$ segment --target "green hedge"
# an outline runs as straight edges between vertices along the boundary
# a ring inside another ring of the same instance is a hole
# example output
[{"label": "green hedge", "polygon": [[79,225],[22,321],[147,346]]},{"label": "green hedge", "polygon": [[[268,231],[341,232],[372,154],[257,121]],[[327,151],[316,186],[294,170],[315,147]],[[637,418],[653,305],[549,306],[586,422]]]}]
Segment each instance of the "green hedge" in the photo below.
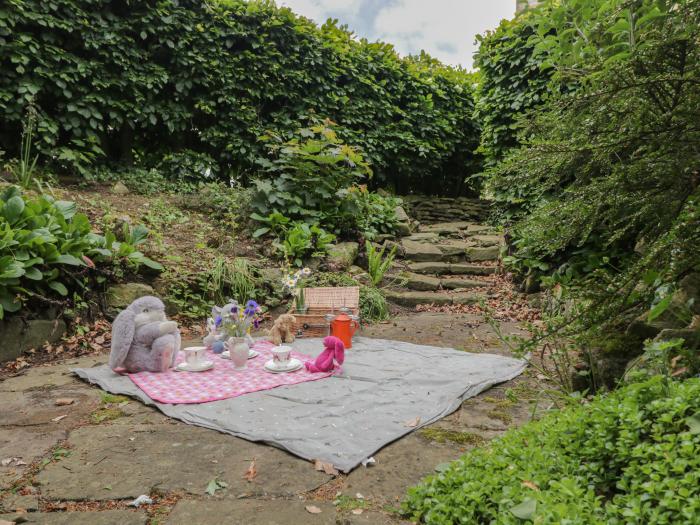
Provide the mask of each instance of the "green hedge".
[{"label": "green hedge", "polygon": [[669,383],[658,375],[647,382],[629,386],[595,400],[551,415],[506,434],[486,447],[474,450],[410,491],[405,507],[407,512],[429,524],[519,524],[523,523],[607,525],[696,524],[700,513],[700,380],[692,379],[682,383]]},{"label": "green hedge", "polygon": [[338,122],[340,136],[345,142],[362,148],[375,172],[375,183],[395,185],[399,191],[416,190],[456,193],[465,191],[464,178],[479,167],[473,153],[478,143],[478,131],[473,121],[472,76],[424,56],[401,59],[390,45],[355,40],[349,32],[330,23],[320,27],[271,2],[234,0],[221,1],[11,0],[0,6],[0,148],[15,155],[26,104],[33,98],[40,111],[40,149],[46,158],[70,168],[86,169],[95,162],[131,161],[134,151],[139,162],[155,166],[165,153],[186,149],[211,156],[218,164],[221,177],[233,175],[245,180],[265,152],[257,137],[269,131],[285,135],[306,124],[311,113]]}]

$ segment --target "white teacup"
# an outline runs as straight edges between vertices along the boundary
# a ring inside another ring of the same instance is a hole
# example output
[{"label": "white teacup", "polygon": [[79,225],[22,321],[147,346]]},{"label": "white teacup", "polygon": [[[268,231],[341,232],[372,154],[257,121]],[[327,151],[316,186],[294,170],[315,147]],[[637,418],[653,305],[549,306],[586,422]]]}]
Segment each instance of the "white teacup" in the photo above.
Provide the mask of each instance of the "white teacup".
[{"label": "white teacup", "polygon": [[272,358],[274,366],[281,368],[287,367],[290,361],[290,356],[292,349],[290,346],[276,346],[271,349],[272,354]]},{"label": "white teacup", "polygon": [[187,366],[195,368],[203,364],[205,357],[207,348],[204,346],[194,346],[192,347],[187,347],[183,349],[185,356],[185,362]]}]

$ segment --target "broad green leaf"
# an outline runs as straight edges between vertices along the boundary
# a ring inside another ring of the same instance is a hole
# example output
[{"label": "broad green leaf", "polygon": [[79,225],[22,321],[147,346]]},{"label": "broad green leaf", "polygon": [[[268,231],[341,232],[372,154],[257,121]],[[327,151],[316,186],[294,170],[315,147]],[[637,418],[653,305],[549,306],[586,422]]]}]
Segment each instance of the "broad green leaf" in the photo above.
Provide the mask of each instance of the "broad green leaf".
[{"label": "broad green leaf", "polygon": [[673,296],[670,292],[654,306],[649,312],[647,318],[647,322],[652,322],[666,311],[672,300]]},{"label": "broad green leaf", "polygon": [[66,287],[61,283],[58,281],[51,281],[48,286],[55,291],[60,295],[64,297],[68,295],[68,291]]},{"label": "broad green leaf", "polygon": [[43,276],[42,272],[38,269],[34,267],[30,267],[25,270],[25,275],[23,276],[27,278],[27,279],[39,281],[41,280]]},{"label": "broad green leaf", "polygon": [[54,204],[62,215],[66,220],[70,219],[76,214],[77,210],[77,206],[75,202],[67,201],[56,201]]},{"label": "broad green leaf", "polygon": [[521,503],[511,508],[510,512],[516,517],[523,520],[530,520],[535,513],[537,504],[536,500],[531,498],[527,498]]},{"label": "broad green leaf", "polygon": [[688,425],[689,429],[692,434],[700,434],[700,412],[698,412],[686,418],[686,424]]},{"label": "broad green leaf", "polygon": [[84,266],[84,262],[74,256],[70,254],[60,254],[53,262],[61,264],[64,264],[76,266]]},{"label": "broad green leaf", "polygon": [[25,203],[21,196],[15,195],[8,200],[5,204],[2,210],[3,214],[8,221],[8,222],[12,223],[19,219],[23,212],[25,208]]}]

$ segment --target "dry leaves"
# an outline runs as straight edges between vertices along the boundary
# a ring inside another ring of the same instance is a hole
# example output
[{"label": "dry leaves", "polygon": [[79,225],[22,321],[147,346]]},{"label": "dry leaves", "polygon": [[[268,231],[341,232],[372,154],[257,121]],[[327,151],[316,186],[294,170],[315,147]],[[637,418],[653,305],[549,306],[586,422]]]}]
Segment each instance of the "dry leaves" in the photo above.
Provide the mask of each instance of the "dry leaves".
[{"label": "dry leaves", "polygon": [[72,398],[59,398],[55,400],[55,405],[58,406],[65,406],[72,405],[76,400]]},{"label": "dry leaves", "polygon": [[356,508],[351,511],[351,513],[355,515],[359,515],[363,513],[363,509],[361,508]]},{"label": "dry leaves", "polygon": [[28,464],[24,461],[23,461],[21,457],[12,457],[8,458],[5,458],[1,460],[0,461],[0,465],[4,467],[13,466],[21,466],[26,465]]},{"label": "dry leaves", "polygon": [[256,458],[253,458],[248,468],[243,476],[243,478],[247,480],[248,482],[252,482],[253,480],[257,475],[256,462]]},{"label": "dry leaves", "polygon": [[99,354],[108,352],[111,342],[111,324],[102,318],[87,326],[87,332],[83,332],[85,325],[80,318],[75,318],[75,326],[81,326],[81,331],[65,338],[58,344],[47,344],[40,348],[28,350],[24,355],[12,361],[7,362],[0,365],[0,377],[14,375],[20,372],[26,367],[50,362],[60,359]]},{"label": "dry leaves", "polygon": [[418,426],[421,420],[421,416],[417,416],[417,417],[411,420],[404,423],[404,426],[410,428],[414,428]]},{"label": "dry leaves", "polygon": [[[540,319],[540,314],[538,310],[530,305],[525,295],[518,293],[509,275],[494,275],[487,279],[494,286],[474,289],[474,291],[482,291],[488,294],[484,299],[486,309],[496,320],[503,321],[533,322]],[[459,304],[441,305],[423,304],[416,307],[416,311],[425,312],[460,313],[482,315],[486,312],[480,304],[471,304],[465,305]]]},{"label": "dry leaves", "polygon": [[533,490],[538,491],[540,490],[538,485],[535,483],[531,481],[527,480],[523,480],[521,483],[522,486],[529,488]]},{"label": "dry leaves", "polygon": [[339,476],[339,471],[334,467],[332,463],[326,462],[319,460],[315,460],[314,466],[315,470],[324,472],[329,475],[335,476]]},{"label": "dry leaves", "polygon": [[312,514],[319,514],[323,511],[318,507],[313,505],[308,505],[304,507],[306,511]]},{"label": "dry leaves", "polygon": [[51,419],[52,422],[59,422],[63,419],[67,417],[67,414],[64,414]]}]

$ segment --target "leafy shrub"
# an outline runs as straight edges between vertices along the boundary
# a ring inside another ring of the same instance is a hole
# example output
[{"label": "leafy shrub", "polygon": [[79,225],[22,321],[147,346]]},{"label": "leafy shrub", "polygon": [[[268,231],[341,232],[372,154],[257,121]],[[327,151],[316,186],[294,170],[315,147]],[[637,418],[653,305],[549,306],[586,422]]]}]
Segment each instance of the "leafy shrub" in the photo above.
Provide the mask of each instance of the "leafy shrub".
[{"label": "leafy shrub", "polygon": [[292,220],[320,224],[337,234],[353,215],[347,200],[347,194],[352,185],[371,175],[371,170],[360,153],[344,143],[338,138],[332,122],[327,121],[297,131],[295,138],[285,141],[280,136],[270,135],[265,137],[271,159],[261,159],[257,162],[264,169],[265,177],[254,181],[256,190],[251,204],[257,215],[268,216],[273,213],[279,213]]},{"label": "leafy shrub", "polygon": [[77,276],[95,266],[95,262],[110,262],[114,264],[130,264],[134,269],[143,264],[155,269],[163,269],[160,265],[144,256],[136,247],[146,239],[148,232],[144,227],[138,227],[124,232],[126,240],[119,242],[110,231],[103,236],[93,233],[87,216],[78,212],[75,203],[57,200],[45,195],[26,199],[17,187],[9,187],[1,194],[0,205],[0,319],[7,312],[17,312],[28,298],[44,298],[56,295],[66,297],[71,289],[82,285]]},{"label": "leafy shrub", "polygon": [[429,524],[473,523],[478,524],[518,524],[528,520],[541,524],[682,524],[696,523],[700,510],[700,457],[697,453],[700,442],[700,380],[693,379],[677,384],[658,376],[646,382],[625,387],[607,396],[599,396],[590,403],[569,408],[507,433],[483,448],[475,449],[410,490],[403,510]]},{"label": "leafy shrub", "polygon": [[[547,58],[546,53],[537,51],[535,38],[541,20],[550,14],[543,7],[522,12],[515,20],[503,20],[496,29],[476,38],[480,45],[473,64],[479,69],[479,81],[476,96],[475,116],[481,124],[481,141],[479,151],[484,154],[487,164],[493,165],[503,158],[507,152],[519,145],[518,132],[522,127],[518,117],[544,104],[550,94],[552,70],[543,67]],[[511,190],[516,193],[517,188]]]},{"label": "leafy shrub", "polygon": [[361,41],[332,22],[320,27],[269,1],[222,0],[214,2],[137,2],[127,5],[99,0],[55,0],[48,10],[43,0],[25,0],[0,6],[0,121],[0,147],[16,157],[15,139],[20,131],[24,105],[34,98],[39,113],[38,148],[44,157],[61,166],[82,168],[96,161],[129,162],[135,152],[143,158],[159,158],[165,153],[187,149],[213,157],[225,177],[232,171],[245,176],[256,168],[256,160],[267,155],[256,138],[270,129],[282,135],[304,125],[310,110],[341,123],[343,140],[361,147],[378,171],[378,182],[401,185],[397,190],[435,188],[445,192],[462,190],[478,138],[473,118],[472,79],[464,71],[447,67],[426,56],[401,58],[389,44]]},{"label": "leafy shrub", "polygon": [[310,256],[320,255],[326,252],[329,246],[336,237],[332,234],[328,233],[317,225],[310,225],[300,222],[295,222],[286,230],[283,237],[280,242],[276,244],[284,256],[286,260],[299,267],[303,266],[303,260]]},{"label": "leafy shrub", "polygon": [[201,182],[208,182],[216,180],[218,176],[218,166],[212,157],[206,154],[190,150],[184,150],[174,153],[170,153],[164,156],[157,166],[158,171],[168,180],[182,185],[187,184],[197,184]]},{"label": "leafy shrub", "polygon": [[398,221],[396,214],[396,207],[401,205],[402,201],[398,198],[368,191],[366,185],[350,188],[348,197],[352,204],[353,210],[352,214],[354,226],[366,239],[372,240],[379,234],[395,234]]},{"label": "leafy shrub", "polygon": [[553,273],[547,281],[562,300],[580,304],[574,315],[565,315],[553,329],[560,337],[625,329],[631,319],[652,307],[657,286],[677,281],[700,264],[700,189],[696,172],[700,161],[700,135],[696,124],[700,118],[700,39],[700,12],[697,1],[678,3],[569,0],[549,6],[548,16],[539,17],[531,42],[548,55],[557,83],[578,85],[575,91],[551,95],[546,104],[520,120],[522,147],[505,156],[502,162],[487,171],[486,189],[508,214],[517,218],[510,228],[512,261],[526,266],[534,276]]}]

